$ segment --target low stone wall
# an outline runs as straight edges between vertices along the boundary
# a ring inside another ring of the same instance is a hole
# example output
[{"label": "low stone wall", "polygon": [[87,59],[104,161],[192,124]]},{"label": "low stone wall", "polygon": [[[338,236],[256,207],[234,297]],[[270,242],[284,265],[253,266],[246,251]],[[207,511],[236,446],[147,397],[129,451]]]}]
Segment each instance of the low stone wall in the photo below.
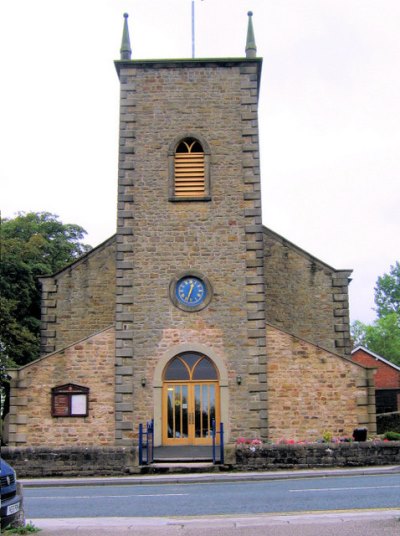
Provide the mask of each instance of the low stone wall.
[{"label": "low stone wall", "polygon": [[[226,447],[225,464],[234,470],[247,471],[339,467],[350,467],[394,465],[400,465],[400,442],[361,442],[355,443],[297,445],[273,445],[251,448],[237,448],[230,446]],[[12,465],[20,478],[107,476],[122,476],[130,474],[140,473],[141,469],[138,465],[137,449],[125,447],[68,447],[62,448],[24,447],[2,447],[2,457]]]},{"label": "low stone wall", "polygon": [[2,456],[16,471],[19,478],[64,477],[109,476],[121,476],[138,472],[137,448],[119,447],[66,447],[62,448],[26,447],[2,447]]},{"label": "low stone wall", "polygon": [[283,469],[296,469],[330,467],[350,467],[396,465],[400,464],[400,442],[356,442],[350,443],[299,445],[279,445],[256,447],[252,451],[250,447],[236,449],[236,469],[248,471]]}]

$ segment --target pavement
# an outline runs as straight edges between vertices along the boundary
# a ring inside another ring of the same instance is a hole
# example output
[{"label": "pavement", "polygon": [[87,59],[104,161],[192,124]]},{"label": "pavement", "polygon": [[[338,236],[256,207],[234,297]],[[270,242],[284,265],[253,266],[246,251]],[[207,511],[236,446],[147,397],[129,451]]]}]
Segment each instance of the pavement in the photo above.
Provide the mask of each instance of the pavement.
[{"label": "pavement", "polygon": [[[131,534],[147,536],[153,534],[168,536],[180,535],[201,536],[207,532],[207,536],[242,535],[273,534],[273,536],[299,534],[306,536],[321,534],[322,527],[324,535],[336,534],[339,529],[341,536],[363,533],[363,536],[380,534],[380,536],[400,534],[400,509],[364,511],[288,513],[284,515],[269,514],[253,516],[227,516],[138,518],[140,517],[102,518],[26,519],[41,530],[38,536],[71,536],[76,533],[80,536],[114,536],[118,534]],[[400,465],[394,466],[335,469],[321,469],[280,471],[158,474],[152,475],[136,475],[117,477],[57,478],[24,479],[20,480],[24,487],[104,486],[109,485],[138,485],[166,483],[184,483],[250,481],[312,478],[319,477],[369,475],[400,474]]]},{"label": "pavement", "polygon": [[85,477],[63,478],[54,477],[48,478],[20,479],[24,487],[56,487],[79,486],[120,485],[131,485],[169,483],[229,482],[236,481],[257,481],[309,478],[336,476],[400,474],[400,465],[394,466],[380,466],[349,468],[336,468],[295,470],[286,471],[280,470],[273,471],[227,472],[182,473],[135,475],[111,477]]},{"label": "pavement", "polygon": [[261,535],[286,536],[305,536],[336,535],[345,536],[349,535],[378,536],[398,536],[400,532],[400,509],[375,512],[332,512],[278,515],[272,514],[245,516],[220,516],[172,518],[101,518],[61,519],[57,520],[49,519],[42,519],[32,520],[33,525],[41,529],[37,536],[71,536],[76,534],[80,536],[114,536],[118,534],[141,536],[155,535],[160,536],[221,536]]}]

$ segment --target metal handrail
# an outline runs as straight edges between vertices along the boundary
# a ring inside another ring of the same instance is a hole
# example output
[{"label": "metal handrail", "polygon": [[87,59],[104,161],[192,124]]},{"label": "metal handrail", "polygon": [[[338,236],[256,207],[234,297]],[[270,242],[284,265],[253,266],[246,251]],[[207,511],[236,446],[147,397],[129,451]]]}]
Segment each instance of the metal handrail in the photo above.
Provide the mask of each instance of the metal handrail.
[{"label": "metal handrail", "polygon": [[145,431],[142,423],[139,424],[139,465],[147,465],[152,463],[154,459],[154,420],[152,419],[151,421],[147,421]]},{"label": "metal handrail", "polygon": [[[222,422],[220,422],[219,429],[217,432],[215,420],[212,420],[212,446],[213,464],[221,463],[223,466],[224,462],[224,426]],[[217,459],[217,433],[220,437],[219,446],[219,459]]]}]

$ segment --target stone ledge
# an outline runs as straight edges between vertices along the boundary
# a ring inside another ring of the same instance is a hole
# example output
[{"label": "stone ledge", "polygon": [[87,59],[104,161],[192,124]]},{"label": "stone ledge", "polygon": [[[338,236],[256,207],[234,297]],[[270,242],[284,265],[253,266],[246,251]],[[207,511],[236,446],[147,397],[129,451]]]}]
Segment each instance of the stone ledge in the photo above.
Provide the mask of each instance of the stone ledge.
[{"label": "stone ledge", "polygon": [[[252,449],[248,447],[240,448],[231,444],[225,446],[225,462],[235,471],[254,471],[346,467],[357,467],[398,465],[400,453],[400,442],[353,442],[355,443],[294,445],[266,445]],[[88,446],[56,448],[42,447],[28,447],[2,447],[2,457],[13,466],[20,478],[111,476],[123,476],[139,472],[137,446],[119,446],[102,447]]]},{"label": "stone ledge", "polygon": [[269,445],[257,447],[236,448],[236,464],[235,469],[249,471],[297,468],[295,469],[330,467],[356,467],[369,466],[398,465],[400,457],[400,442],[355,442],[351,443],[329,443],[302,445]]},{"label": "stone ledge", "polygon": [[2,457],[9,462],[16,471],[19,478],[64,476],[69,477],[77,476],[124,475],[134,472],[138,465],[136,447],[108,447],[83,446],[77,447],[50,448],[46,447],[2,447]]}]

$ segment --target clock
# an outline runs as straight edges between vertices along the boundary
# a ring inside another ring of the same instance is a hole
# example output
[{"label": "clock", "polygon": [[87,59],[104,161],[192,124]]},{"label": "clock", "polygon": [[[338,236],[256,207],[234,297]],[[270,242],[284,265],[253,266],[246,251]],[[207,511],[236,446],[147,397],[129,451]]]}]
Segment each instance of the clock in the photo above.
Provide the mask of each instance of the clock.
[{"label": "clock", "polygon": [[189,270],[178,274],[171,280],[169,289],[170,299],[175,306],[186,312],[196,312],[205,308],[211,301],[213,294],[213,289],[207,277],[195,270]]},{"label": "clock", "polygon": [[196,307],[203,303],[206,298],[207,294],[207,290],[206,285],[204,281],[198,277],[192,276],[186,276],[177,281],[175,293],[178,302],[185,306],[192,307]]}]

